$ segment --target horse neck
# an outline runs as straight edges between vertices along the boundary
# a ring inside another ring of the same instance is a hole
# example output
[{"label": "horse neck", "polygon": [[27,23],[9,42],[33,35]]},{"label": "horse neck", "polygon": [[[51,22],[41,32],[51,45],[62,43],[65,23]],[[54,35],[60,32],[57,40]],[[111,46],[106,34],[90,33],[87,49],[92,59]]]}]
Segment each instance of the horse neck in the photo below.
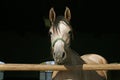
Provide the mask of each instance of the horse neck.
[{"label": "horse neck", "polygon": [[79,54],[70,48],[68,48],[69,57],[68,61],[69,65],[81,65],[85,63],[80,57]]}]

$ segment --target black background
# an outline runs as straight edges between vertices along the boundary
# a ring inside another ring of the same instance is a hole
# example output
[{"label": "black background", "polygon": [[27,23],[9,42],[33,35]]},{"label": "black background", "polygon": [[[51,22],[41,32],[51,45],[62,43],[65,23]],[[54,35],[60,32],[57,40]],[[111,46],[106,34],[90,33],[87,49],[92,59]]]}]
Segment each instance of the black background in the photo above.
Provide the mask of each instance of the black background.
[{"label": "black background", "polygon": [[[50,42],[48,34],[48,30],[49,28],[45,26],[45,24],[44,19],[48,19],[49,9],[53,6],[55,10],[57,15],[63,15],[66,6],[70,7],[72,17],[71,22],[74,32],[74,39],[71,45],[73,49],[79,53],[81,55],[88,53],[96,53],[101,55],[106,58],[109,63],[119,63],[120,61],[120,42],[119,23],[119,9],[118,2],[114,1],[110,1],[104,0],[106,1],[99,0],[95,1],[91,0],[92,1],[82,0],[32,0],[34,1],[28,0],[1,0],[0,17],[0,60],[6,63],[40,63],[45,61],[52,60],[52,57],[50,53]],[[39,78],[39,72],[5,72],[5,80],[16,79],[22,79],[26,80],[29,79],[34,80],[38,80]],[[120,79],[119,74],[120,76],[120,71],[109,71],[110,80],[114,80],[112,79],[118,80]]]}]

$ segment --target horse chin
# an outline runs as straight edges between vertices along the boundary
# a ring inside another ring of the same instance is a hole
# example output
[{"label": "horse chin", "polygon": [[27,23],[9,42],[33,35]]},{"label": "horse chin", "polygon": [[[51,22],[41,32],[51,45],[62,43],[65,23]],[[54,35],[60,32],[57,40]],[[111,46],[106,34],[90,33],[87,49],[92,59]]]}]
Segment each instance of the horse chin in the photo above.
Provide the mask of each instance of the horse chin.
[{"label": "horse chin", "polygon": [[58,65],[63,65],[63,63],[55,63]]},{"label": "horse chin", "polygon": [[55,60],[55,64],[59,65],[63,65],[65,63],[64,60]]}]

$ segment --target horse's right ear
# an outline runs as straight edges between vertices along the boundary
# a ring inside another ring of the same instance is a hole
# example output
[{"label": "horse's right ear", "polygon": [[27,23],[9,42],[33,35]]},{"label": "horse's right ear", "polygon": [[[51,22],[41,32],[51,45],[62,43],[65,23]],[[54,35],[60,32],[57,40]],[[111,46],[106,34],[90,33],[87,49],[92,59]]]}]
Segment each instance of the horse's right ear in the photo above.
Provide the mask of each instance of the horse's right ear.
[{"label": "horse's right ear", "polygon": [[49,19],[51,22],[52,24],[55,20],[56,16],[54,9],[55,8],[51,8],[49,12]]}]

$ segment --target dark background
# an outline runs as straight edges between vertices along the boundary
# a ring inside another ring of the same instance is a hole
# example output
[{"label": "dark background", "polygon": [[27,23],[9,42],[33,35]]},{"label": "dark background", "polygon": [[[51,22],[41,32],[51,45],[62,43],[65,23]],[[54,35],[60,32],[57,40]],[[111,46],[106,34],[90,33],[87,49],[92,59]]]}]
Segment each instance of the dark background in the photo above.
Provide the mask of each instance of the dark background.
[{"label": "dark background", "polygon": [[[114,1],[106,1],[100,0],[95,1],[91,0],[92,1],[82,0],[31,0],[1,0],[0,17],[0,61],[2,61],[6,63],[30,63],[34,64],[39,63],[50,60],[52,60],[52,57],[50,53],[50,42],[48,34],[48,29],[49,29],[45,24],[44,19],[48,19],[49,9],[53,6],[55,10],[57,15],[63,15],[66,5],[70,8],[72,16],[71,23],[72,26],[74,31],[74,39],[71,45],[73,49],[79,53],[81,55],[88,53],[96,53],[101,55],[106,58],[109,63],[119,63],[120,61],[120,39],[119,26],[120,26],[118,22],[120,17],[119,16],[118,2]],[[26,80],[29,79],[34,80],[38,80],[39,78],[39,72],[5,72],[5,80],[11,80],[9,79],[15,80],[22,79]],[[109,71],[109,74],[110,80],[120,80],[120,71]]]}]

